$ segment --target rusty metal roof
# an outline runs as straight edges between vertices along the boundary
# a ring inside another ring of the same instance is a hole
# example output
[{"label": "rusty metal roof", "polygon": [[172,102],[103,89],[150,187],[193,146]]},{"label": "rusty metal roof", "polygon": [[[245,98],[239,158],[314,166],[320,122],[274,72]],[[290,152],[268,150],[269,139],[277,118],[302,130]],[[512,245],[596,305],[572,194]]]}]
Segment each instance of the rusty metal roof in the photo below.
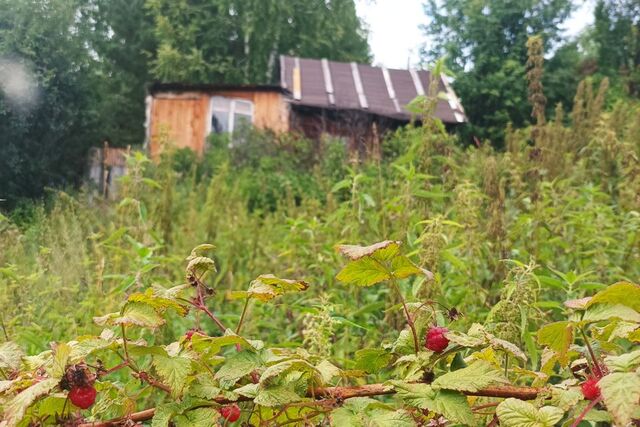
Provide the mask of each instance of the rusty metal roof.
[{"label": "rusty metal roof", "polygon": [[[282,55],[280,59],[280,86],[292,94],[291,104],[318,108],[360,110],[400,120],[408,120],[412,117],[405,106],[419,95],[428,94],[431,80],[431,72],[424,70],[411,70],[389,69],[360,64],[301,58]],[[463,107],[444,76],[438,76],[440,98],[436,107],[435,116],[445,123],[461,123],[467,121]]]}]

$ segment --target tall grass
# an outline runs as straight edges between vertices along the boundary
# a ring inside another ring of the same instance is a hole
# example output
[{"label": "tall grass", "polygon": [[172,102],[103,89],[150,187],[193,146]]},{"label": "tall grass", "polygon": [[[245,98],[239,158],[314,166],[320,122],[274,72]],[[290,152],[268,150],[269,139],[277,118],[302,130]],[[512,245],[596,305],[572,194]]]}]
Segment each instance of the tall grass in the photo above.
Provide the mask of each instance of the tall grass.
[{"label": "tall grass", "polygon": [[[535,143],[529,129],[507,129],[507,151],[495,152],[487,143],[479,147],[461,147],[456,139],[431,122],[422,127],[410,126],[386,137],[384,160],[349,164],[341,141],[313,142],[293,137],[248,132],[234,149],[225,140],[211,140],[211,148],[202,161],[185,151],[171,152],[156,165],[139,153],[129,158],[129,173],[120,184],[119,198],[114,202],[104,201],[87,191],[72,195],[61,192],[13,217],[0,217],[0,301],[3,334],[35,352],[50,342],[97,331],[91,317],[115,310],[125,294],[155,283],[167,285],[184,281],[183,262],[192,247],[205,242],[214,244],[218,272],[209,284],[215,288],[217,312],[238,313],[237,303],[224,299],[227,291],[246,287],[248,282],[263,272],[309,281],[310,291],[274,306],[255,306],[246,333],[267,337],[275,344],[324,342],[322,337],[305,336],[305,325],[321,324],[332,338],[334,356],[345,357],[365,341],[385,339],[386,324],[398,309],[392,293],[381,287],[352,290],[333,279],[341,263],[332,247],[338,243],[371,243],[385,239],[402,239],[413,259],[436,274],[433,282],[409,281],[401,285],[424,298],[435,299],[448,306],[466,307],[460,322],[504,322],[490,311],[498,301],[505,301],[505,287],[527,286],[535,291],[529,305],[539,319],[562,313],[561,301],[621,279],[638,280],[640,268],[640,107],[622,102],[611,111],[602,111],[604,85],[595,94],[589,81],[580,86],[571,118],[558,117],[536,127]],[[183,334],[184,323],[177,318],[166,334]]]}]

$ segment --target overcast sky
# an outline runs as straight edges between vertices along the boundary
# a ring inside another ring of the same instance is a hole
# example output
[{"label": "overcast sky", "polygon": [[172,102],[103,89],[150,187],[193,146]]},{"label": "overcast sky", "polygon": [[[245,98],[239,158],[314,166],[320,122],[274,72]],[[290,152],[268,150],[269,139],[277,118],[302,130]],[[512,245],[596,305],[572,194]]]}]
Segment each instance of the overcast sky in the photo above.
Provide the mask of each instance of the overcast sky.
[{"label": "overcast sky", "polygon": [[[418,62],[420,46],[426,39],[419,28],[420,25],[426,23],[427,18],[424,14],[422,6],[423,0],[356,0],[358,14],[366,23],[370,29],[369,41],[374,58],[374,65],[382,65],[393,68],[406,68],[408,63],[413,67]],[[576,35],[587,25],[593,22],[593,14],[594,0],[588,0],[579,2],[580,6],[565,24],[566,35]]]}]

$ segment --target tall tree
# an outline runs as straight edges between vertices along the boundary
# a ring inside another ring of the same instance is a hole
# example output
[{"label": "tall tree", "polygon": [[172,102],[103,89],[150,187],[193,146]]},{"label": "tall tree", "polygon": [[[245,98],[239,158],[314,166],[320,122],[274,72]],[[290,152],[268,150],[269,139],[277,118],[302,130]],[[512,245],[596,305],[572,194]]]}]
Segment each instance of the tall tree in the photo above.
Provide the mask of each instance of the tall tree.
[{"label": "tall tree", "polygon": [[145,9],[145,0],[83,0],[80,15],[85,37],[96,60],[96,90],[98,94],[96,101],[96,107],[100,122],[100,130],[101,138],[109,139],[112,144],[121,146],[139,144],[144,140],[145,101],[145,84],[150,81],[149,67],[150,57],[156,45],[153,33],[153,21]]},{"label": "tall tree", "polygon": [[7,199],[3,206],[12,206],[20,197],[38,197],[46,186],[58,186],[77,183],[83,171],[85,154],[89,146],[96,141],[95,87],[93,77],[94,62],[78,27],[78,2],[74,0],[0,0],[0,198]]},{"label": "tall tree", "polygon": [[155,34],[158,44],[152,70],[154,77],[165,81],[218,82],[237,83],[243,82],[260,83],[272,81],[278,54],[285,53],[342,60],[368,62],[370,57],[366,33],[356,14],[354,0],[329,0],[325,1],[291,0],[270,1],[254,0],[147,0],[147,6],[155,21]]},{"label": "tall tree", "polygon": [[568,16],[572,7],[571,0],[516,0],[506,2],[502,0],[428,0],[423,7],[430,23],[422,28],[432,43],[423,50],[423,59],[431,61],[444,55],[448,67],[456,74],[454,86],[461,99],[471,123],[470,132],[479,137],[487,137],[499,145],[503,138],[503,130],[508,121],[519,127],[528,122],[531,110],[527,100],[527,84],[525,79],[527,54],[526,42],[530,35],[540,35],[544,41],[546,52],[560,40],[560,25]]},{"label": "tall tree", "polygon": [[595,9],[594,29],[592,36],[597,47],[598,64],[600,72],[609,77],[615,82],[621,84],[626,93],[632,96],[640,97],[640,0],[599,0]]}]

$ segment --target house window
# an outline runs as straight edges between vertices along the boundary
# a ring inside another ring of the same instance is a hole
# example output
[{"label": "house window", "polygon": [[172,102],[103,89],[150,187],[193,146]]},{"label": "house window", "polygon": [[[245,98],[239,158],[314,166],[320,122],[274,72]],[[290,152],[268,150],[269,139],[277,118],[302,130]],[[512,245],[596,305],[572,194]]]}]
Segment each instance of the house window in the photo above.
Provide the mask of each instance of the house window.
[{"label": "house window", "polygon": [[253,120],[253,103],[246,100],[214,96],[211,100],[211,109],[212,113],[211,122],[211,132],[216,133],[231,133],[238,129],[244,125],[251,125]]}]

